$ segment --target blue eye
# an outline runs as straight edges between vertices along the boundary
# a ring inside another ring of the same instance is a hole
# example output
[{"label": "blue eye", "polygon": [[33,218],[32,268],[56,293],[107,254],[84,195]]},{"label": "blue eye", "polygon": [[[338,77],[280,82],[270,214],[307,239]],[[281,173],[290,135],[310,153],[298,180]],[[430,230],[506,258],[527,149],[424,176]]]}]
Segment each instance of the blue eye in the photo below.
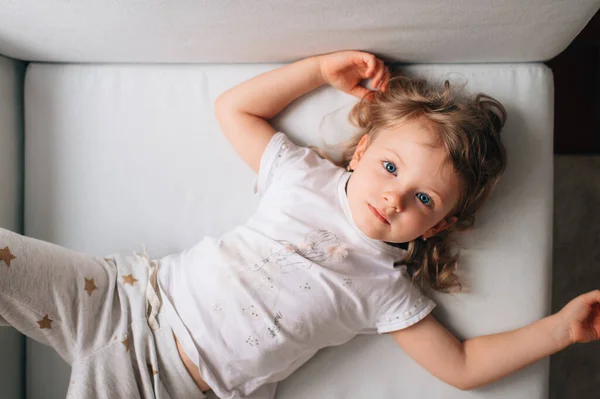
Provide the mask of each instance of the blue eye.
[{"label": "blue eye", "polygon": [[384,168],[389,172],[393,174],[396,173],[397,170],[395,165],[391,162],[387,161],[383,161]]},{"label": "blue eye", "polygon": [[417,196],[422,203],[428,206],[432,205],[431,204],[431,199],[427,194],[423,193],[416,193]]},{"label": "blue eye", "polygon": [[[423,193],[417,193],[416,195],[419,200],[425,205],[429,207],[433,206],[433,204],[432,200],[427,194]],[[386,170],[387,171],[395,175],[397,171],[396,167],[392,162],[388,161],[383,161],[383,165]]]}]

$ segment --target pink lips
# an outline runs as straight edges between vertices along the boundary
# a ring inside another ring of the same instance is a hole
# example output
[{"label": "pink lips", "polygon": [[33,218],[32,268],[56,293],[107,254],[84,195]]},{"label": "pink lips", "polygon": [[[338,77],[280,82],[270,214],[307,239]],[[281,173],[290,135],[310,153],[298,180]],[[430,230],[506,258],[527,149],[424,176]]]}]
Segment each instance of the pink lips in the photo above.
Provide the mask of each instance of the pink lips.
[{"label": "pink lips", "polygon": [[373,207],[369,204],[369,209],[373,212],[375,216],[377,216],[380,221],[386,224],[389,224],[388,220],[375,208]]}]

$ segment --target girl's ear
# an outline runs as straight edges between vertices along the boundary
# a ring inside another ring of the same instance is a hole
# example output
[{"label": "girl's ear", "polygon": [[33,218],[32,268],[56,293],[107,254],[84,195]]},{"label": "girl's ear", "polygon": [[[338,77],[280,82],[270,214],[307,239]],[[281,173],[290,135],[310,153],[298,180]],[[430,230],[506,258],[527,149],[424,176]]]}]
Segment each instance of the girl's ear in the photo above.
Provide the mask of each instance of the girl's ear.
[{"label": "girl's ear", "polygon": [[366,150],[368,142],[368,134],[364,134],[361,138],[355,150],[349,165],[352,169],[356,169],[356,165],[360,160],[360,159]]},{"label": "girl's ear", "polygon": [[442,231],[447,229],[453,225],[457,222],[458,218],[454,216],[452,217],[443,219],[435,225],[425,232],[422,235],[424,239],[428,238]]}]

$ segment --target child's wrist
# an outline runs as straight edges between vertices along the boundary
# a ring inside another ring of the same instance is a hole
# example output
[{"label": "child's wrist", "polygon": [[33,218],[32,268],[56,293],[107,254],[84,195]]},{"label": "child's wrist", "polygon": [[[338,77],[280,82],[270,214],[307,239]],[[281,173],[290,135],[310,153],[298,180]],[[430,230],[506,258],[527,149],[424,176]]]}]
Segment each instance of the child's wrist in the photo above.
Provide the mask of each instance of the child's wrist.
[{"label": "child's wrist", "polygon": [[318,82],[318,84],[322,85],[329,84],[329,83],[325,77],[325,76],[322,69],[322,64],[321,60],[323,59],[323,55],[317,55],[312,57],[311,57],[314,61],[317,67],[316,78]]},{"label": "child's wrist", "polygon": [[571,336],[570,331],[570,326],[568,322],[564,319],[560,313],[556,313],[551,315],[546,318],[548,322],[548,331],[549,333],[555,341],[557,345],[561,350],[569,346],[574,343]]}]

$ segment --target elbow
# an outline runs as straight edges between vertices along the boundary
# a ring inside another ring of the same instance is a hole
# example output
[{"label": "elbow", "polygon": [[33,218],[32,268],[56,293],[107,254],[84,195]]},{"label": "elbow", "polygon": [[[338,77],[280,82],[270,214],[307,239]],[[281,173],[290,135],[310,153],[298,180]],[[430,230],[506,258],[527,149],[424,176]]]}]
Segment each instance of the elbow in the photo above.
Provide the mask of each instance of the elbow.
[{"label": "elbow", "polygon": [[222,93],[215,101],[214,104],[214,109],[217,114],[218,114],[221,109],[223,108],[224,104],[224,98]]},{"label": "elbow", "polygon": [[214,105],[214,112],[217,119],[223,118],[227,118],[233,112],[245,112],[240,109],[239,104],[235,103],[231,96],[227,96],[227,92],[222,94],[215,100]]},{"label": "elbow", "polygon": [[214,107],[215,111],[224,110],[228,110],[235,109],[239,105],[235,103],[236,99],[231,95],[231,89],[222,93],[215,99],[214,103]]},{"label": "elbow", "polygon": [[468,391],[472,390],[476,388],[474,385],[467,382],[458,382],[460,383],[453,384],[453,386],[462,391]]},{"label": "elbow", "polygon": [[230,101],[227,99],[231,96],[227,93],[229,93],[229,89],[228,91],[222,93],[215,99],[214,104],[215,111],[216,111],[221,108],[231,108],[231,104],[226,104]]},{"label": "elbow", "polygon": [[460,376],[459,380],[452,384],[455,387],[463,391],[469,391],[474,390],[483,386],[487,383],[480,380],[465,372]]},{"label": "elbow", "polygon": [[457,369],[461,370],[456,379],[452,385],[458,389],[462,391],[469,391],[478,387],[474,382],[471,373],[469,373],[469,368],[467,362],[467,356],[466,347],[463,341],[461,344],[461,359],[459,367]]},{"label": "elbow", "polygon": [[445,378],[441,378],[438,376],[441,380],[449,385],[462,391],[469,391],[478,387],[474,384],[469,379],[464,376],[459,374],[459,375],[448,376]]}]

